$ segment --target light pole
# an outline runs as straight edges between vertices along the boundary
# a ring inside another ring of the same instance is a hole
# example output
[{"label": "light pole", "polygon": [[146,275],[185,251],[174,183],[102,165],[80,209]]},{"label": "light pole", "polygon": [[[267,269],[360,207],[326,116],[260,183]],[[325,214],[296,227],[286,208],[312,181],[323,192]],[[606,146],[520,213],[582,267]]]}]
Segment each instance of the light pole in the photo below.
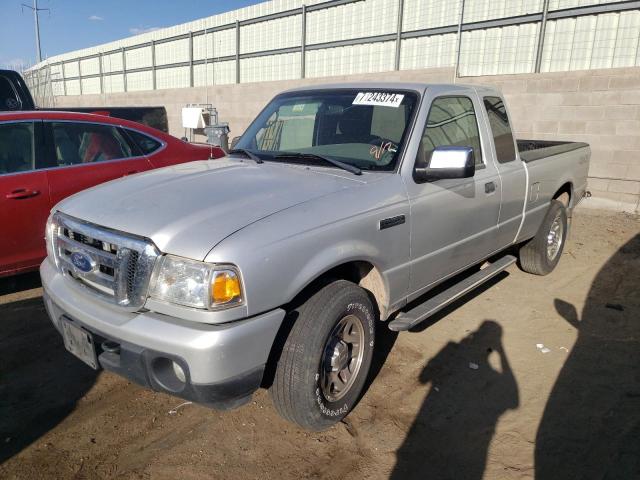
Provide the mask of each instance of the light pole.
[{"label": "light pole", "polygon": [[48,10],[50,9],[46,8],[38,8],[37,0],[33,0],[33,6],[25,5],[27,4],[22,4],[23,9],[25,7],[31,9],[34,15],[35,30],[36,40],[36,46],[37,60],[39,64],[42,61],[39,26],[39,11]]}]

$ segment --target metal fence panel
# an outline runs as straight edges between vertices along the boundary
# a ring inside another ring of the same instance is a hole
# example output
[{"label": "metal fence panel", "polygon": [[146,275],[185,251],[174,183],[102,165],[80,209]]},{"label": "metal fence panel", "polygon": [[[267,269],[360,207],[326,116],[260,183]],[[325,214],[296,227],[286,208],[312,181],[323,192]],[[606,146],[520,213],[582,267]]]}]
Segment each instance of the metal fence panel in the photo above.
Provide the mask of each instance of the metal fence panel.
[{"label": "metal fence panel", "polygon": [[538,35],[539,23],[516,25],[497,28],[464,32],[462,38],[461,65],[460,72],[461,76],[471,76],[522,73],[531,72],[533,68]]},{"label": "metal fence panel", "polygon": [[190,86],[189,73],[189,67],[172,67],[170,68],[165,68],[157,70],[156,75],[156,89],[186,88]]},{"label": "metal fence panel", "polygon": [[636,65],[636,55],[640,53],[640,49],[637,48],[640,41],[640,11],[621,12],[619,22],[616,43],[612,67],[616,68],[621,67],[627,67]]},{"label": "metal fence panel", "polygon": [[300,53],[290,53],[279,55],[265,56],[243,59],[241,61],[241,82],[247,82],[271,81],[278,80],[285,80],[299,78]]},{"label": "metal fence panel", "polygon": [[93,78],[82,79],[81,82],[82,94],[100,94],[100,78],[95,77]]},{"label": "metal fence panel", "polygon": [[126,65],[128,70],[142,68],[148,68],[152,66],[152,47],[150,46],[143,47],[125,51]]},{"label": "metal fence panel", "polygon": [[325,9],[308,12],[307,17],[307,29],[306,42],[310,45],[341,40],[374,36],[396,32],[397,20],[398,0],[368,0],[359,2],[352,2]]},{"label": "metal fence panel", "polygon": [[389,71],[394,69],[394,42],[383,42],[379,43],[356,45],[316,50],[312,50],[307,53],[306,73],[308,77],[316,77],[346,75],[378,71]]},{"label": "metal fence panel", "polygon": [[121,52],[111,53],[113,54],[102,55],[102,69],[103,73],[118,72],[123,70],[123,58]]},{"label": "metal fence panel", "polygon": [[612,13],[554,20],[548,22],[541,70],[546,72],[557,71],[566,71],[640,65],[638,56],[640,52],[638,41],[640,37],[640,12],[635,11]]},{"label": "metal fence panel", "polygon": [[640,1],[584,0],[272,0],[229,12],[57,56],[27,71],[25,77],[37,97],[104,93],[290,79],[407,69],[456,66],[456,74],[461,76],[572,70],[640,65]]},{"label": "metal fence panel", "polygon": [[75,61],[67,62],[63,64],[64,75],[66,77],[64,78],[77,77],[79,76],[79,64],[77,60]]},{"label": "metal fence panel", "polygon": [[64,95],[64,89],[63,82],[61,81],[53,81],[52,84],[52,91],[53,95],[57,96],[61,96]]},{"label": "metal fence panel", "polygon": [[143,71],[141,72],[128,72],[126,75],[127,91],[136,91],[151,90],[153,87],[153,71]]},{"label": "metal fence panel", "polygon": [[402,40],[400,69],[404,70],[449,67],[454,66],[456,54],[457,36],[455,33],[414,38]]},{"label": "metal fence panel", "polygon": [[99,57],[93,57],[91,58],[81,60],[80,65],[80,71],[83,76],[92,75],[96,75],[100,73]]},{"label": "metal fence panel", "polygon": [[116,93],[124,91],[124,76],[121,74],[116,74],[114,75],[106,75],[103,79],[103,83],[104,93]]},{"label": "metal fence panel", "polygon": [[464,21],[467,23],[482,21],[500,18],[505,18],[541,12],[543,7],[543,0],[465,0],[465,12]]},{"label": "metal fence panel", "polygon": [[550,0],[549,10],[558,10],[583,6],[596,5],[619,2],[621,0]]},{"label": "metal fence panel", "polygon": [[80,95],[80,81],[77,79],[73,80],[68,80],[66,83],[66,87],[67,95]]},{"label": "metal fence panel", "polygon": [[241,27],[240,36],[240,53],[248,53],[272,50],[290,47],[299,46],[301,39],[301,15],[296,15],[274,20],[252,24]]},{"label": "metal fence panel", "polygon": [[403,31],[408,31],[426,29],[458,24],[462,0],[435,0],[431,1],[417,0],[404,0]]},{"label": "metal fence panel", "polygon": [[236,53],[236,33],[235,28],[229,28],[224,30],[200,34],[193,37],[193,53],[195,61],[209,59],[231,56]]},{"label": "metal fence panel", "polygon": [[184,39],[175,40],[168,42],[156,44],[155,51],[156,61],[156,65],[166,65],[183,62],[187,62],[189,59],[189,38],[182,38]]}]

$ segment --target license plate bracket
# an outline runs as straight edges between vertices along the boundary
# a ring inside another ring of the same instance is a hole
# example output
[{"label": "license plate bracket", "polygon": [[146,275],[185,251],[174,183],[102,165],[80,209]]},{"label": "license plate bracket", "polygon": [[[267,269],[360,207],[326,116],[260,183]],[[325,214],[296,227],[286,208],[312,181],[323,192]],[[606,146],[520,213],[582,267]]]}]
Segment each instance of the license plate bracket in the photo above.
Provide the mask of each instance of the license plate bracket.
[{"label": "license plate bracket", "polygon": [[60,321],[65,348],[71,353],[88,365],[98,371],[98,364],[96,350],[93,335],[83,328],[74,323],[69,319],[65,317],[61,317]]}]

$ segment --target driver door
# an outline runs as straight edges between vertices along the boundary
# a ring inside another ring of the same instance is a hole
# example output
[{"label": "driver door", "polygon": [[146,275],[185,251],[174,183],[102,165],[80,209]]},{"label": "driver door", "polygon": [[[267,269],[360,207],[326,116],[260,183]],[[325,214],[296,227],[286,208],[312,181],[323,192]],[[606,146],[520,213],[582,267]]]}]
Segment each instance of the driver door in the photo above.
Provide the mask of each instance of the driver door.
[{"label": "driver door", "polygon": [[42,122],[38,120],[0,122],[0,275],[11,274],[37,267],[46,254],[44,238],[46,221],[49,213],[49,195],[46,172],[36,169],[36,160],[43,155],[41,136]]},{"label": "driver door", "polygon": [[482,107],[475,98],[453,91],[449,94],[443,92],[433,99],[427,117],[414,166],[428,166],[431,154],[437,146],[458,146],[471,147],[474,152],[476,167],[475,175],[471,178],[453,179],[419,182],[414,178],[407,179],[407,188],[411,212],[411,284],[409,301],[413,300],[441,280],[485,258],[495,249],[497,228],[501,199],[501,186],[498,172],[489,155],[485,155],[483,147],[490,144],[478,125],[477,114]]}]

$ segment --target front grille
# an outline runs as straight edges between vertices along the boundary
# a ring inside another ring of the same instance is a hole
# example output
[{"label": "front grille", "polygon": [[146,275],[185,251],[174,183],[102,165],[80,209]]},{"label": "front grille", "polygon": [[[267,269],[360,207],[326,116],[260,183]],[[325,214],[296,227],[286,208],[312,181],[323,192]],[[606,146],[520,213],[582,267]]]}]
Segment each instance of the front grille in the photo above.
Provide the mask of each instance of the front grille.
[{"label": "front grille", "polygon": [[[146,298],[153,267],[159,252],[151,241],[88,223],[57,212],[52,220],[56,226],[53,241],[53,246],[56,264],[65,275],[111,303],[134,310],[142,307]],[[73,263],[78,257],[83,261],[79,264]]]},{"label": "front grille", "polygon": [[65,228],[63,232],[64,236],[68,237],[77,242],[105,251],[116,254],[117,252],[117,246],[108,243],[98,239],[94,239],[87,236],[81,233],[72,231],[67,228]]},{"label": "front grille", "polygon": [[129,262],[128,260],[126,270],[127,291],[129,295],[133,295],[138,262],[139,258],[139,253],[134,251],[130,255]]}]

